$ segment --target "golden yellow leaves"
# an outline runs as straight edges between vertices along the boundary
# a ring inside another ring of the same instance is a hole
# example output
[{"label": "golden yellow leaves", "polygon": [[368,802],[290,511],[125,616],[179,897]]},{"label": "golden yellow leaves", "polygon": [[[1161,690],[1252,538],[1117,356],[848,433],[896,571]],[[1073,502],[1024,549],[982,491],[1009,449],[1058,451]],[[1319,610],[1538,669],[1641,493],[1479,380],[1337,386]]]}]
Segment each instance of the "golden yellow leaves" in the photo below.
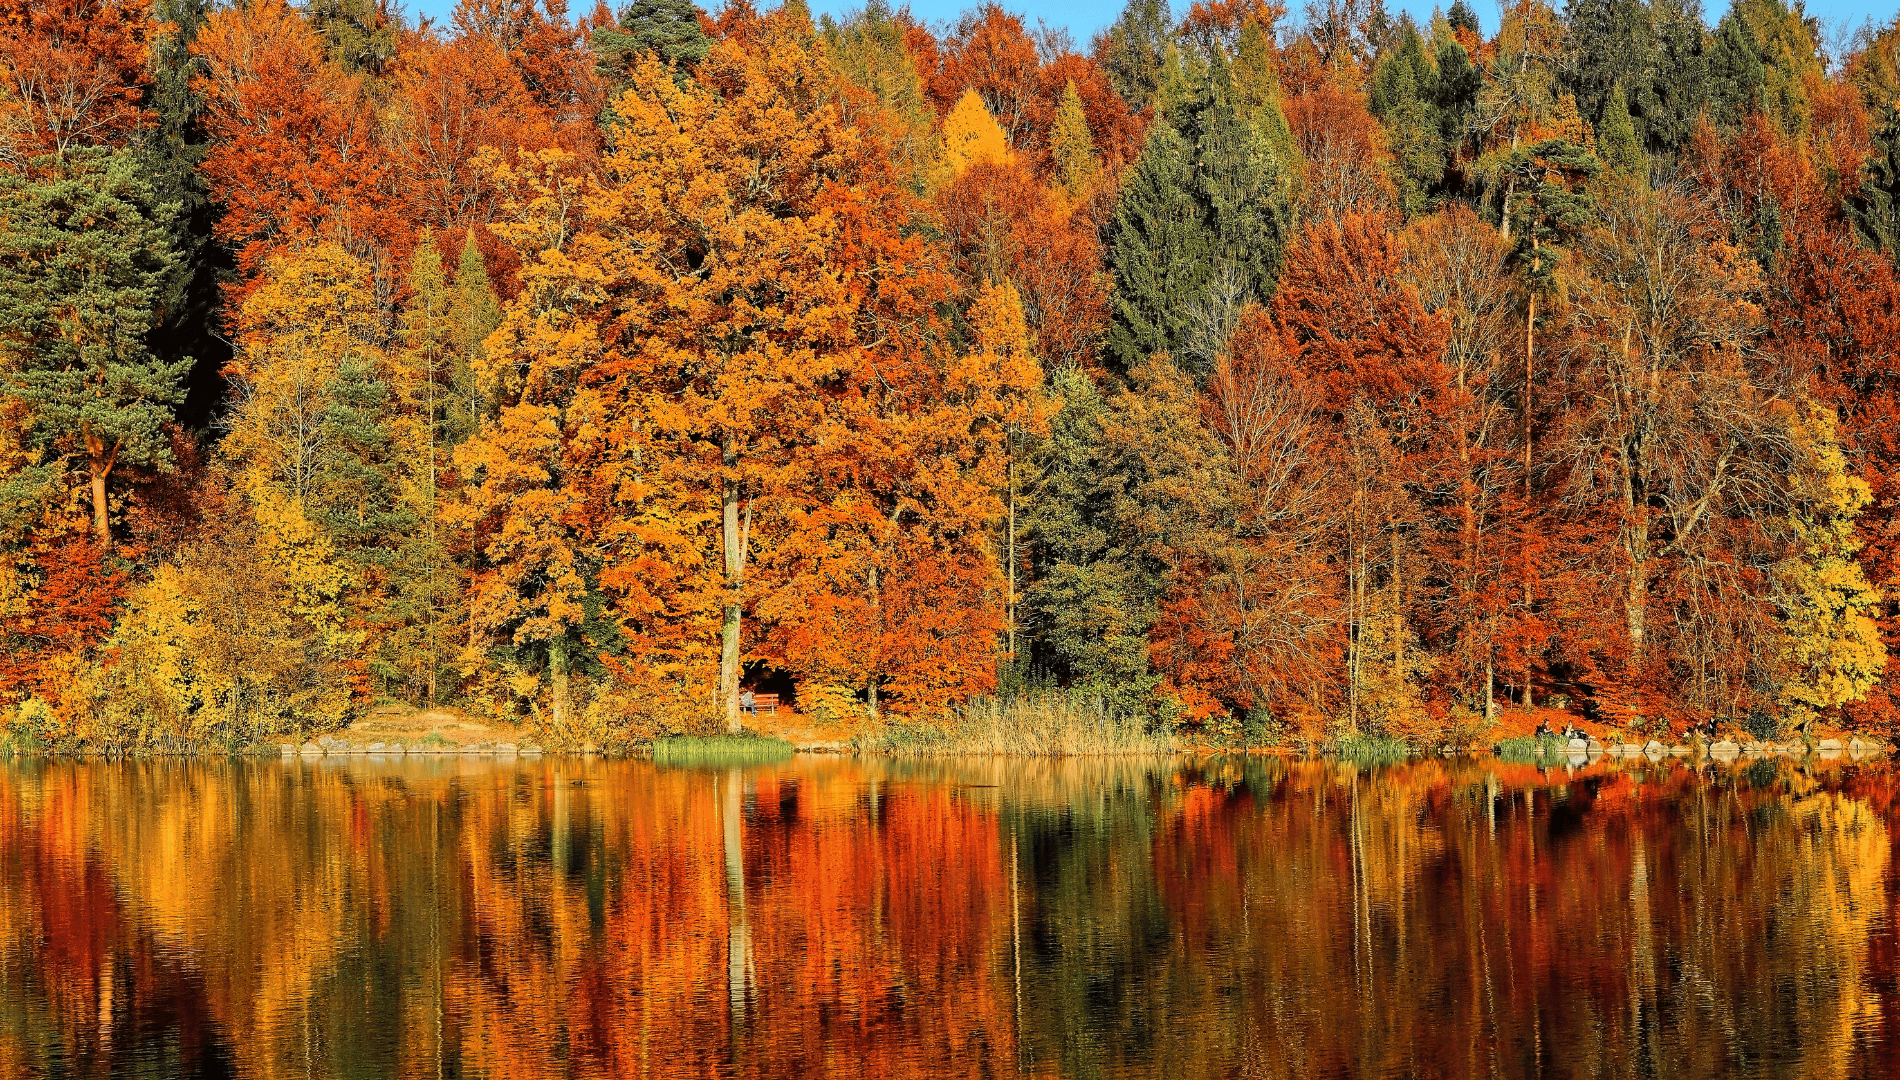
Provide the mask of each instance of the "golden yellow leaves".
[{"label": "golden yellow leaves", "polygon": [[1836,434],[1836,420],[1832,411],[1813,406],[1789,426],[1797,458],[1796,487],[1803,504],[1790,518],[1803,553],[1783,561],[1774,571],[1785,613],[1783,659],[1789,663],[1794,676],[1780,688],[1783,705],[1798,723],[1820,710],[1862,699],[1877,682],[1886,665],[1886,651],[1875,620],[1882,598],[1853,557],[1860,547],[1852,523],[1873,500],[1868,482],[1850,473]]},{"label": "golden yellow leaves", "polygon": [[978,163],[1008,165],[1015,160],[1005,134],[974,89],[967,89],[945,119],[943,135],[946,159],[953,175],[960,176]]}]

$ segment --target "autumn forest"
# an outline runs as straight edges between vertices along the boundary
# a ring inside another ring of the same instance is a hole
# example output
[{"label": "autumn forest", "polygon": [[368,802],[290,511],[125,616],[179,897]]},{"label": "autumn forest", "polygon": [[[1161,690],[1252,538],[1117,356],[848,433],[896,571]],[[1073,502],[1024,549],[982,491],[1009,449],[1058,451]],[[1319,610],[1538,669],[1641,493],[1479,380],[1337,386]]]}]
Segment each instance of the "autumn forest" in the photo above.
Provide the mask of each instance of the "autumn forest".
[{"label": "autumn forest", "polygon": [[1891,737],[1900,701],[1883,675],[1900,613],[1900,21],[1841,35],[1779,0],[1704,13],[1693,0],[1515,0],[1485,28],[1466,0],[1422,23],[1368,0],[1203,0],[1184,12],[1136,0],[1090,42],[992,4],[935,25],[877,1],[847,17],[664,0],[570,12],[559,0],[462,0],[444,24],[365,0],[0,0],[0,732],[47,747],[230,746],[339,728],[384,703],[456,707],[603,746],[739,725],[742,688],[859,730],[928,723],[965,703],[1066,697],[1195,741],[1295,745],[1364,732],[1421,747],[1478,743],[1501,717],[1543,709],[1645,738],[1706,720],[1765,739],[1817,720]]}]

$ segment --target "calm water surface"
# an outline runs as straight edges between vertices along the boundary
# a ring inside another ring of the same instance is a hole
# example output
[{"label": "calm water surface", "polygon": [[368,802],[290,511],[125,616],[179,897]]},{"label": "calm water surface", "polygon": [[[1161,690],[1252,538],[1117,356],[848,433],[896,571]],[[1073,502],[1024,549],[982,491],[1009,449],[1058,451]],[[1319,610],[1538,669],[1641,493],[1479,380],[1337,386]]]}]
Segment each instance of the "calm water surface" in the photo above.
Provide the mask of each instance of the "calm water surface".
[{"label": "calm water surface", "polygon": [[1540,770],[1479,759],[1376,768],[1277,759],[931,763],[821,759],[728,771],[657,768],[643,761],[332,760],[295,762],[0,763],[0,1076],[1019,1076],[1126,1077],[1421,1076],[1862,1077],[1900,1074],[1900,970],[1891,843],[1900,778],[1885,765],[1757,763]]}]

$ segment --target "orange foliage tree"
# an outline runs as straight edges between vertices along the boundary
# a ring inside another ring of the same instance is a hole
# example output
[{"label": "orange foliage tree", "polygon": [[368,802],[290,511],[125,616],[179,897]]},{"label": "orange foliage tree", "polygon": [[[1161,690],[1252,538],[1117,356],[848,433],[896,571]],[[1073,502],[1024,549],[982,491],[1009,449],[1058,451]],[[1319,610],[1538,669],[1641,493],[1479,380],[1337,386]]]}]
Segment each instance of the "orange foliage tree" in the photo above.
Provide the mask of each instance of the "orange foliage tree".
[{"label": "orange foliage tree", "polygon": [[156,27],[151,18],[149,0],[5,0],[0,9],[0,162],[18,167],[41,153],[63,155],[76,146],[123,146],[152,117],[144,102],[151,86],[149,62]]},{"label": "orange foliage tree", "polygon": [[390,196],[389,164],[377,137],[375,108],[361,75],[346,72],[327,59],[323,43],[298,11],[279,0],[265,0],[215,11],[192,44],[205,69],[192,83],[204,100],[204,125],[213,138],[200,169],[223,213],[218,236],[235,249],[241,271],[253,275],[278,247],[310,239],[328,239],[362,255],[384,238],[405,230]]},{"label": "orange foliage tree", "polygon": [[[717,705],[734,728],[746,652],[755,646],[813,686],[862,687],[874,709],[881,691],[905,702],[967,692],[993,676],[995,565],[983,542],[996,505],[991,448],[1037,379],[1022,347],[951,349],[933,306],[949,285],[931,246],[900,227],[918,216],[860,99],[823,74],[790,14],[731,32],[685,82],[651,59],[638,65],[614,110],[620,126],[597,180],[568,190],[543,179],[526,216],[502,230],[531,255],[523,294],[490,346],[504,401],[499,417],[464,454],[491,570],[479,578],[478,618],[493,628],[556,643],[550,666],[557,669],[590,588],[603,592],[627,633],[675,664],[639,664],[638,678],[672,678],[717,656]],[[922,606],[910,599],[920,579],[962,599]],[[580,226],[570,238],[552,223],[569,216]]]}]

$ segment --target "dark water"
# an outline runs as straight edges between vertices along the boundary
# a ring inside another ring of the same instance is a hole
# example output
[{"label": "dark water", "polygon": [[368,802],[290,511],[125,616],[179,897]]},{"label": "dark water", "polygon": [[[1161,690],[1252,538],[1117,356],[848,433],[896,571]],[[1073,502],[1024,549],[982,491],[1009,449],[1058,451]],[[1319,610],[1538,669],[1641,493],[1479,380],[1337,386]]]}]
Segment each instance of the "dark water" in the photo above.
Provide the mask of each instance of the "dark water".
[{"label": "dark water", "polygon": [[904,763],[827,759],[730,771],[655,768],[646,762],[305,762],[0,763],[0,1076],[1053,1076],[1096,1077],[1411,1076],[1872,1077],[1900,1072],[1896,882],[1890,854],[1899,785],[1886,766],[1834,762],[1539,770],[1480,759],[1371,769],[1278,760]]}]

